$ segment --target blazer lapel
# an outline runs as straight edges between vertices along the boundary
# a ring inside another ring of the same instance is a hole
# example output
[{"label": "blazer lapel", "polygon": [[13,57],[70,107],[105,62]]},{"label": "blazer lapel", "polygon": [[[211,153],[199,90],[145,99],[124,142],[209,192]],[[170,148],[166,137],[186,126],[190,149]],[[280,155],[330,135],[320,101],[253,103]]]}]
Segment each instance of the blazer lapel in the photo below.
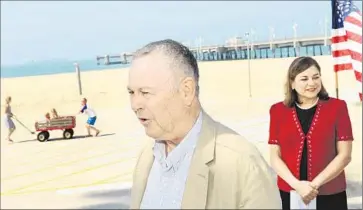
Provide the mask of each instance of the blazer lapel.
[{"label": "blazer lapel", "polygon": [[133,180],[133,184],[131,198],[132,203],[130,204],[131,209],[139,209],[141,204],[144,193],[147,183],[148,178],[154,159],[153,151],[152,150],[152,146],[147,146],[144,150],[138,161],[138,165],[135,169],[135,173],[138,174],[137,179]]},{"label": "blazer lapel", "polygon": [[215,128],[214,121],[203,111],[203,118],[202,127],[199,139],[193,156],[188,175],[183,196],[182,205],[182,209],[205,209],[206,207],[208,189],[209,173],[209,168],[207,164],[214,159],[215,139]]}]

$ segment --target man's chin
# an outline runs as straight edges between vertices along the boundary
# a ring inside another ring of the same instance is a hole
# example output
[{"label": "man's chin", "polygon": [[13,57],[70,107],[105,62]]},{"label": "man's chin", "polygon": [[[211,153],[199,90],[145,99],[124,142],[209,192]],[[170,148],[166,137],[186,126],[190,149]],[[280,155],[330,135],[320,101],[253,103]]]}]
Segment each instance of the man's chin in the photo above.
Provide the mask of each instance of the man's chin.
[{"label": "man's chin", "polygon": [[148,137],[153,139],[156,140],[162,140],[162,137],[163,139],[161,132],[160,134],[160,130],[151,129],[150,127],[148,128],[149,127],[145,127],[145,133]]},{"label": "man's chin", "polygon": [[146,126],[143,128],[145,129],[145,133],[148,137],[153,138],[155,139],[156,137],[156,135],[155,131],[154,131],[148,127]]}]

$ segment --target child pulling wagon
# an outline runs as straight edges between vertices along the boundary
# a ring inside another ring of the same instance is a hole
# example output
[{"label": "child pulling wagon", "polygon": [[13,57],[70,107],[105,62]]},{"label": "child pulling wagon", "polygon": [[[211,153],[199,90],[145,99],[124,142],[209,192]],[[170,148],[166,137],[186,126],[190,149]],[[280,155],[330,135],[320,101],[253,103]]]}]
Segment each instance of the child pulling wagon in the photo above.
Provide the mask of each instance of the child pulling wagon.
[{"label": "child pulling wagon", "polygon": [[94,136],[98,136],[98,135],[100,132],[101,131],[94,127],[97,117],[95,112],[87,103],[87,99],[85,98],[84,97],[81,101],[82,108],[81,109],[79,112],[80,113],[84,113],[88,115],[88,119],[86,123],[86,127],[88,136],[91,136],[90,130],[96,131]]}]

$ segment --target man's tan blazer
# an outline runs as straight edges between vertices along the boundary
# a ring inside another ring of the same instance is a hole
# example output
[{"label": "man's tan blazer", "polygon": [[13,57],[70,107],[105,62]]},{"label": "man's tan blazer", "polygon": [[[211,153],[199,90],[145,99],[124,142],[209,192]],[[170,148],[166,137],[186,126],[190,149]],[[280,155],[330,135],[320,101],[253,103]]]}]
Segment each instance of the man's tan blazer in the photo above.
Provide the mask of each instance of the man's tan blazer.
[{"label": "man's tan blazer", "polygon": [[[192,159],[186,184],[182,202],[182,209],[281,209],[281,202],[277,185],[269,171],[269,167],[254,145],[232,130],[217,122],[203,112],[202,130]],[[135,167],[133,178],[133,183],[131,195],[131,209],[139,209],[146,186],[148,177],[154,158],[152,149],[154,142],[151,141],[142,151]]]}]

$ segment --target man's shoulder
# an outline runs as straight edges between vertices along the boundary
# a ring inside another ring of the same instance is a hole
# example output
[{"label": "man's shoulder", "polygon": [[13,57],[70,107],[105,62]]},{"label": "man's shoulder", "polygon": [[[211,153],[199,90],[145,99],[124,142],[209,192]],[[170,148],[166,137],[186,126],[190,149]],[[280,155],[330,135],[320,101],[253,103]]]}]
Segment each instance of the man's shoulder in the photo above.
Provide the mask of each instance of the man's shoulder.
[{"label": "man's shoulder", "polygon": [[249,141],[243,136],[232,129],[218,122],[216,124],[216,150],[220,150],[221,149],[232,154],[236,154],[238,156],[236,157],[245,156],[250,156],[259,155],[259,152],[254,144]]},{"label": "man's shoulder", "polygon": [[248,172],[252,170],[265,173],[273,173],[261,153],[255,145],[244,137],[233,130],[222,124],[217,123],[216,141],[215,152],[215,163],[214,165],[215,169],[219,168],[218,172],[223,173],[228,172],[232,170],[236,170],[236,166],[239,171]]}]

